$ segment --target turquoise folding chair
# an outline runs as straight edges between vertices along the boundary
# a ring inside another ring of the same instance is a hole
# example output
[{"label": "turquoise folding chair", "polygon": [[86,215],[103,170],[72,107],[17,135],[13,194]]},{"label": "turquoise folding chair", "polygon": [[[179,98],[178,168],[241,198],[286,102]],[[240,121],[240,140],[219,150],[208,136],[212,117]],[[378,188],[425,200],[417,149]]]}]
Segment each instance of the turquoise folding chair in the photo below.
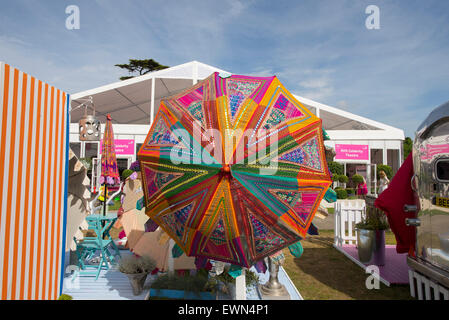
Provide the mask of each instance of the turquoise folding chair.
[{"label": "turquoise folding chair", "polygon": [[[114,255],[110,250],[111,245],[113,249],[116,249],[115,243],[114,243],[109,234],[109,232],[114,223],[114,219],[104,226],[103,227],[101,219],[96,220],[87,220],[88,224],[88,228],[94,231],[96,236],[94,237],[84,237],[84,240],[88,242],[94,242],[98,245],[99,249],[110,262],[114,264],[116,261]],[[120,255],[118,248],[115,251],[115,255]],[[104,236],[108,236],[108,239],[104,239]]]},{"label": "turquoise folding chair", "polygon": [[[108,237],[108,240],[106,240],[105,244],[112,246],[115,252],[115,256],[121,256],[120,252],[118,248],[112,239],[111,234],[110,236],[110,231],[112,228],[117,218],[108,221],[109,223],[109,224],[103,227],[101,233],[102,234]],[[113,256],[112,258],[115,260]],[[100,225],[101,227],[101,222]]]},{"label": "turquoise folding chair", "polygon": [[[102,270],[109,269],[109,263],[113,264],[116,263],[116,259],[110,249],[115,249],[115,255],[120,255],[118,249],[115,245],[109,234],[109,231],[116,220],[111,220],[103,227],[100,216],[98,219],[87,219],[88,225],[88,229],[95,231],[95,236],[86,236],[80,241],[74,238],[76,245],[76,253],[78,258],[79,274],[86,275],[94,274],[97,280],[101,271]],[[94,257],[99,252],[99,263],[96,265],[85,263]],[[109,235],[109,239],[103,239],[103,235]],[[95,271],[89,271],[89,269],[95,269]]]}]

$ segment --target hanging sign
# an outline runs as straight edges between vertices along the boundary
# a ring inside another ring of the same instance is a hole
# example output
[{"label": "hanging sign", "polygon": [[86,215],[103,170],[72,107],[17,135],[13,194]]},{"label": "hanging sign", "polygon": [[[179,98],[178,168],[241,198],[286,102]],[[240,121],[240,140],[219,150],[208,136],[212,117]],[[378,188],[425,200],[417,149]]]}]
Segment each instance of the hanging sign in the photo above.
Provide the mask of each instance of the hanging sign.
[{"label": "hanging sign", "polygon": [[335,152],[336,150],[335,160],[359,160],[368,161],[369,159],[369,146],[367,145],[340,144],[335,144]]},{"label": "hanging sign", "polygon": [[[135,141],[132,139],[115,139],[114,141],[115,145],[115,149],[116,155],[134,155],[135,151],[134,150],[134,145]],[[100,150],[102,150],[102,144],[103,140],[101,140],[100,146]]]}]

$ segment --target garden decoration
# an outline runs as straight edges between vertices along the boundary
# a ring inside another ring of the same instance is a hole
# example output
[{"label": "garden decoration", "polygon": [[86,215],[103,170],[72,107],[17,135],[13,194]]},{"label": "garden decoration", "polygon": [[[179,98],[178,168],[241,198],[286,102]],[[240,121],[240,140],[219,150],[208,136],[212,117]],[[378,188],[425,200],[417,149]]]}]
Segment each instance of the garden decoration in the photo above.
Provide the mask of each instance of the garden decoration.
[{"label": "garden decoration", "polygon": [[373,205],[376,200],[376,197],[372,195],[366,195],[365,201],[366,203],[366,208],[365,215],[362,216],[362,220],[355,225],[357,233],[357,248],[359,259],[362,263],[381,266],[385,264],[385,231],[390,227],[384,212]]},{"label": "garden decoration", "polygon": [[318,207],[331,183],[326,161],[321,121],[289,93],[276,77],[254,77],[235,75],[223,77],[216,73],[185,91],[163,99],[153,124],[138,155],[142,172],[145,206],[147,215],[166,231],[187,255],[207,258],[249,268],[257,261],[297,242],[305,237]]},{"label": "garden decoration", "polygon": [[[84,115],[79,121],[79,141],[99,141],[101,136],[101,124],[99,120],[95,116],[95,108],[92,96],[87,99],[77,99],[80,100],[84,100],[84,102],[80,105],[75,108],[76,109],[81,107],[85,107]],[[87,114],[88,104],[91,104],[91,108],[94,110],[92,115]]]},{"label": "garden decoration", "polygon": [[101,155],[101,175],[99,180],[100,184],[104,185],[103,196],[105,200],[103,213],[104,215],[106,211],[106,207],[107,191],[108,186],[112,186],[120,184],[120,178],[118,170],[115,148],[114,136],[113,131],[111,119],[110,115],[108,114],[104,133],[103,138],[102,150]]},{"label": "garden decoration", "polygon": [[153,271],[156,267],[156,263],[153,259],[149,257],[145,257],[129,256],[121,259],[119,263],[119,271],[127,275],[130,281],[133,291],[133,295],[138,295],[142,292],[147,275]]},{"label": "garden decoration", "polygon": [[278,252],[278,253],[268,258],[269,280],[264,284],[258,284],[258,288],[261,295],[263,299],[275,299],[290,300],[290,295],[284,285],[280,283],[278,278],[279,268],[283,263],[284,259],[282,252]]},{"label": "garden decoration", "polygon": [[98,141],[100,140],[101,132],[101,125],[99,120],[93,115],[86,115],[85,113],[84,117],[79,120],[79,137],[80,141]]}]

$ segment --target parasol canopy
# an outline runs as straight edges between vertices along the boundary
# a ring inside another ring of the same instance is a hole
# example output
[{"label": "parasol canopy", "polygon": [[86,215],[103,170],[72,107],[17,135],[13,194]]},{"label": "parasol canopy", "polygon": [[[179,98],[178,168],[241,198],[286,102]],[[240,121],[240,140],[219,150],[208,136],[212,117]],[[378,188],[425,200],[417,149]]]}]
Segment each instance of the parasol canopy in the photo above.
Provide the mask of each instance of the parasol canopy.
[{"label": "parasol canopy", "polygon": [[114,136],[113,131],[111,119],[110,115],[108,114],[104,132],[101,150],[101,175],[99,180],[101,185],[105,184],[111,186],[115,185],[120,184],[120,178],[117,163],[115,148]]},{"label": "parasol canopy", "polygon": [[249,267],[257,261],[299,241],[306,235],[317,209],[331,182],[326,162],[321,121],[289,93],[276,77],[222,76],[215,72],[208,78],[180,93],[163,99],[148,135],[138,154],[141,165],[146,213],[171,236],[187,255],[203,257]]}]

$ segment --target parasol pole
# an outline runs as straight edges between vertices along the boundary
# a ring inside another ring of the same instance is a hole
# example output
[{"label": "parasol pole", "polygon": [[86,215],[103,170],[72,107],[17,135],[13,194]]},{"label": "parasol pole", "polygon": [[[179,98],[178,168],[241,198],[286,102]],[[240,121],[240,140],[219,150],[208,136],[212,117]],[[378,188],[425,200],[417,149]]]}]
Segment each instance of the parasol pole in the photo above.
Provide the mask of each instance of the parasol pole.
[{"label": "parasol pole", "polygon": [[104,186],[104,201],[103,212],[103,216],[107,215],[106,214],[106,207],[107,197],[106,199],[107,195],[107,185],[105,181]]}]

